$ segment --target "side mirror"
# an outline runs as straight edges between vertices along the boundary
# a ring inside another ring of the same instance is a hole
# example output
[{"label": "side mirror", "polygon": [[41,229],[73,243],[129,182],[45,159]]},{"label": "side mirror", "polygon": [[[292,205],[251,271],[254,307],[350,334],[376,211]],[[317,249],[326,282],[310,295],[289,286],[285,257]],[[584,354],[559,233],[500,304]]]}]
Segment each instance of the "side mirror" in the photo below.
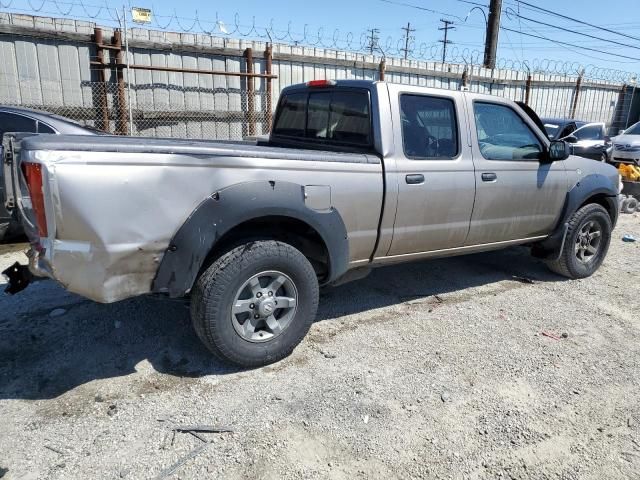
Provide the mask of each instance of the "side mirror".
[{"label": "side mirror", "polygon": [[571,153],[571,149],[570,145],[566,142],[562,140],[551,141],[549,148],[547,158],[549,162],[559,161],[567,159]]},{"label": "side mirror", "polygon": [[577,143],[578,139],[574,136],[572,135],[566,136],[563,140],[569,143]]},{"label": "side mirror", "polygon": [[619,129],[618,131],[618,135],[623,135],[625,131],[624,129]]}]

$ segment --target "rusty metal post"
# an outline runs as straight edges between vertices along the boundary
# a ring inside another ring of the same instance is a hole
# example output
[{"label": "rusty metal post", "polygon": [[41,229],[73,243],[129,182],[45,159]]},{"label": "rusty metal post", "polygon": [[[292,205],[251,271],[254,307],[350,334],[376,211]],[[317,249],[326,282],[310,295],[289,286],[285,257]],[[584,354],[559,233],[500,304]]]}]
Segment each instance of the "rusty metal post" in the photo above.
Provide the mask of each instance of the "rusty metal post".
[{"label": "rusty metal post", "polygon": [[100,114],[95,116],[96,127],[109,133],[109,120],[107,96],[106,87],[107,89],[107,80],[104,65],[104,51],[101,45],[103,44],[103,33],[101,28],[96,27],[94,30],[94,41],[96,45],[97,55],[97,63],[101,65],[98,71],[98,76],[100,84],[100,90],[97,94]]},{"label": "rusty metal post", "polygon": [[386,61],[384,58],[380,61],[379,66],[379,80],[384,82],[385,78]]},{"label": "rusty metal post", "polygon": [[578,101],[581,88],[583,74],[584,72],[583,70],[579,75],[577,80],[572,104],[571,111],[569,115],[569,118],[573,119],[575,117],[577,109]]},{"label": "rusty metal post", "polygon": [[117,130],[120,135],[127,135],[128,131],[127,119],[128,115],[126,101],[125,87],[123,67],[124,63],[123,59],[122,38],[120,29],[116,29],[114,32],[113,41],[114,46],[118,48],[116,55],[116,60],[117,70],[116,70],[118,90],[118,113]]},{"label": "rusty metal post", "polygon": [[[249,76],[245,78],[247,95],[247,101],[246,122],[248,126],[248,134],[251,136],[255,136],[256,132],[255,113],[255,92],[254,77]],[[252,48],[246,48],[244,52],[246,67],[246,74],[253,74],[253,57]]]},{"label": "rusty metal post", "polygon": [[461,77],[461,89],[465,91],[468,90],[469,79],[469,75],[466,66]]},{"label": "rusty metal post", "polygon": [[266,78],[266,130],[270,133],[272,126],[272,79],[270,75],[272,74],[272,49],[271,44],[267,44],[265,49],[264,56],[266,63],[266,74],[270,76]]},{"label": "rusty metal post", "polygon": [[531,90],[532,84],[532,76],[529,74],[526,81],[525,86],[525,97],[524,101],[526,105],[529,105],[530,101]]}]

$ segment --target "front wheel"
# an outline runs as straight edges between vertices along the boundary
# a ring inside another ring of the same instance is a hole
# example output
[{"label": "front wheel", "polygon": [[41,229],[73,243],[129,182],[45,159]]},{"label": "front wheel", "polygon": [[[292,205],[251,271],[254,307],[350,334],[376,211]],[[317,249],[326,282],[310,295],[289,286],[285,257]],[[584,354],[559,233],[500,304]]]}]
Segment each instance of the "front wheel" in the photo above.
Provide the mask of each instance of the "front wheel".
[{"label": "front wheel", "polygon": [[319,293],[317,278],[313,268],[305,256],[292,246],[278,241],[252,241],[236,247],[220,257],[200,276],[192,292],[191,307],[192,322],[199,337],[209,350],[222,360],[245,367],[256,367],[275,362],[289,355],[307,333],[316,315]]},{"label": "front wheel", "polygon": [[563,247],[558,260],[547,261],[548,267],[554,272],[572,279],[586,278],[594,273],[602,263],[607,253],[611,239],[612,223],[608,213],[600,204],[589,204],[579,209],[571,218]]}]

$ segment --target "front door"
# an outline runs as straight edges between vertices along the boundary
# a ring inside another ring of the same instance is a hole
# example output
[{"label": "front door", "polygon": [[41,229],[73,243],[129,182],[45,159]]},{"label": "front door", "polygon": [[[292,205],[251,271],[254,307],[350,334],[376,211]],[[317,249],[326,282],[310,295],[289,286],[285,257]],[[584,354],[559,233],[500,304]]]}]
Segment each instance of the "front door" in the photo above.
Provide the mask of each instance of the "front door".
[{"label": "front door", "polygon": [[411,92],[411,87],[389,84],[394,127],[395,161],[398,200],[392,242],[387,255],[392,256],[425,252],[463,246],[468,233],[475,192],[474,170],[468,138],[465,134],[466,117],[461,94],[434,90],[432,95],[422,89]]},{"label": "front door", "polygon": [[469,97],[467,105],[471,113],[473,158],[476,169],[476,198],[466,245],[474,245],[544,236],[552,231],[561,213],[567,190],[567,177],[563,162],[545,163],[540,161],[545,153],[547,141],[531,119],[511,104],[500,100],[480,100]]}]

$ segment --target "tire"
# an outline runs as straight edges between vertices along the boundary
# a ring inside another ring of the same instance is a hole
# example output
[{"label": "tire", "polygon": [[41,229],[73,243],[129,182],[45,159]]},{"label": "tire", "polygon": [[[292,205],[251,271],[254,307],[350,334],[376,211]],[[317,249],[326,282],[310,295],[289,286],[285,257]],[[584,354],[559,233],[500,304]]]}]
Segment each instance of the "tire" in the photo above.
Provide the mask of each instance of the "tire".
[{"label": "tire", "polygon": [[[212,263],[196,282],[191,295],[191,317],[194,328],[199,338],[212,353],[221,360],[243,367],[257,367],[276,362],[288,356],[306,335],[316,316],[319,294],[318,281],[313,267],[304,255],[292,246],[279,241],[267,240],[247,242],[232,249]],[[278,301],[286,308],[277,308]]]},{"label": "tire", "polygon": [[632,197],[628,197],[624,202],[622,205],[621,209],[622,213],[631,214],[631,213],[635,213],[638,207],[639,203],[636,199]]},{"label": "tire", "polygon": [[[588,204],[574,213],[570,220],[563,248],[558,259],[545,262],[550,269],[560,275],[573,279],[586,278],[593,274],[601,265],[607,253],[611,239],[612,223],[608,213],[600,204]],[[587,242],[591,250],[585,250]],[[594,234],[599,231],[599,237]],[[596,238],[600,238],[596,244]]]}]

